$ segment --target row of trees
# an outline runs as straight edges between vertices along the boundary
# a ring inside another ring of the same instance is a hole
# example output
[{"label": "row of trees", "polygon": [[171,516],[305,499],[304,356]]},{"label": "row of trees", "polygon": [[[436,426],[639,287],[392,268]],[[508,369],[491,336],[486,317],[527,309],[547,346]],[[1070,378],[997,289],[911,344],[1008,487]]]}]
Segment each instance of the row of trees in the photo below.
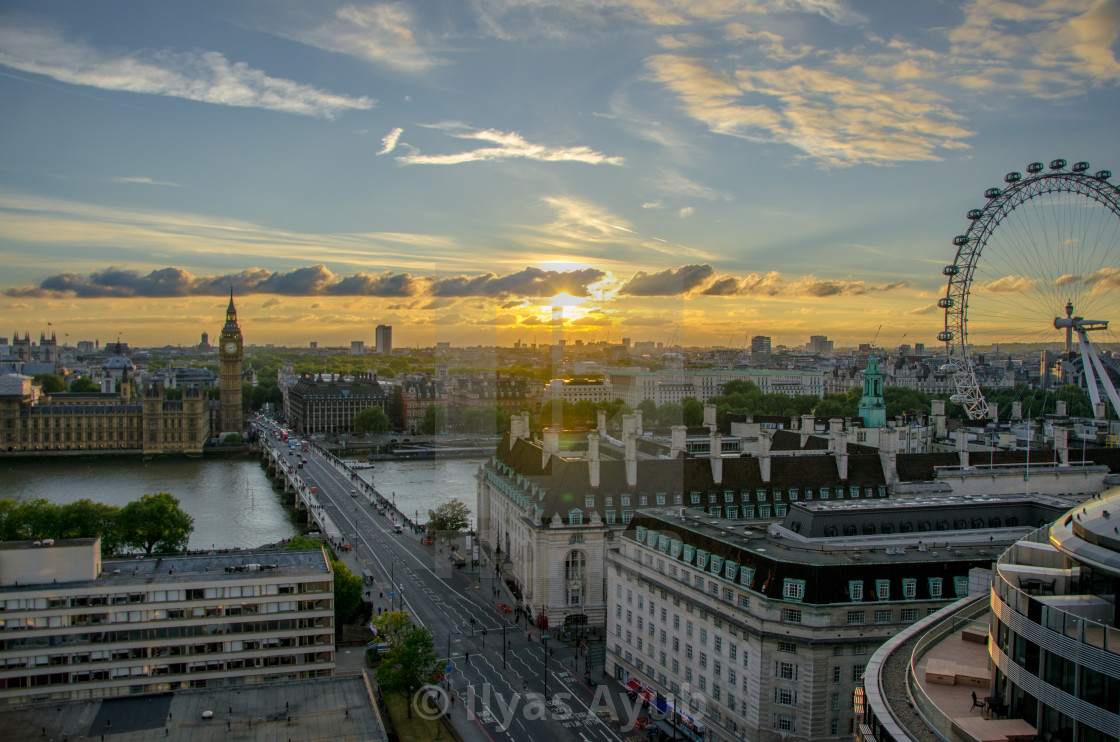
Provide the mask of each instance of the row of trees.
[{"label": "row of trees", "polygon": [[179,507],[179,500],[170,493],[147,494],[123,507],[96,503],[86,499],[66,504],[55,504],[43,499],[20,501],[9,499],[0,500],[0,540],[6,541],[101,537],[102,553],[108,555],[129,551],[137,551],[149,554],[179,552],[185,550],[194,527],[193,518]]}]

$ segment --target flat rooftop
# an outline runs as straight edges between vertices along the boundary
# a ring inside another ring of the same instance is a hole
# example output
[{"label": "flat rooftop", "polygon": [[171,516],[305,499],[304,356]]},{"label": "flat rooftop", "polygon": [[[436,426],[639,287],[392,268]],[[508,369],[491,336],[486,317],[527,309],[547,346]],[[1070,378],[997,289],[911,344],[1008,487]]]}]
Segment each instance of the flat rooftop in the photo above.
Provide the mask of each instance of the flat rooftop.
[{"label": "flat rooftop", "polygon": [[[367,675],[360,674],[310,680],[175,691],[161,694],[46,704],[3,710],[4,738],[9,742],[41,742],[66,740],[99,740],[103,734],[107,742],[150,742],[154,740],[201,742],[260,742],[328,740],[335,742],[379,742],[388,738],[375,702]],[[203,712],[212,712],[212,718],[203,719]]]}]

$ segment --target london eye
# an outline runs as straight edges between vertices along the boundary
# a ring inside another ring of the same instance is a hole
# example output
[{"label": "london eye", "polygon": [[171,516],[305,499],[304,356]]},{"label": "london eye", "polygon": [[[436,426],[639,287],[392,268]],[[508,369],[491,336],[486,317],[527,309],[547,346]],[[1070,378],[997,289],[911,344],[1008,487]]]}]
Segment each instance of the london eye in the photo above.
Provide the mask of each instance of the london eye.
[{"label": "london eye", "polygon": [[986,189],[983,205],[968,212],[968,230],[952,239],[957,251],[953,263],[944,267],[946,293],[937,303],[945,312],[945,326],[938,339],[946,343],[948,360],[942,370],[953,375],[957,389],[951,400],[961,405],[971,419],[989,418],[989,407],[981,391],[984,370],[974,360],[980,353],[1061,349],[1059,383],[1078,383],[1086,389],[1096,409],[1105,398],[1120,415],[1120,402],[1114,380],[1118,375],[1115,359],[1101,349],[1117,346],[1108,325],[1120,308],[1120,190],[1110,182],[1110,170],[1091,171],[1087,161],[1070,165],[1062,158],[1049,163],[1033,162],[1022,172],[1007,173],[1003,186]]}]

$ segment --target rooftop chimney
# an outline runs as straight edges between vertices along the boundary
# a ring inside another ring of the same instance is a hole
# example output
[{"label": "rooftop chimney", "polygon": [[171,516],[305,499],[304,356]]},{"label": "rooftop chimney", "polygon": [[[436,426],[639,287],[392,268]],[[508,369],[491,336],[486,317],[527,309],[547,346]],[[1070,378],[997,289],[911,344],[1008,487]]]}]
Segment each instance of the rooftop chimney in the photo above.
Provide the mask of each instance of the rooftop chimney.
[{"label": "rooftop chimney", "polygon": [[1070,432],[1069,428],[1062,426],[1055,426],[1053,430],[1054,434],[1054,445],[1057,450],[1061,464],[1061,466],[1069,466],[1069,438]]},{"label": "rooftop chimney", "polygon": [[723,467],[722,450],[722,436],[717,432],[714,431],[710,433],[710,459],[713,481],[717,485],[722,484]]},{"label": "rooftop chimney", "polygon": [[[1011,420],[1022,420],[1022,401],[1014,401],[1012,404]],[[1064,405],[1066,402],[1058,402],[1059,405]],[[1059,414],[1063,414],[1060,411]]]},{"label": "rooftop chimney", "polygon": [[771,432],[767,431],[760,431],[758,439],[758,455],[761,478],[764,483],[769,483],[771,476],[771,458],[770,454],[772,442]]},{"label": "rooftop chimney", "polygon": [[592,432],[587,436],[588,446],[588,453],[587,457],[589,469],[589,483],[592,488],[598,488],[600,484],[600,455],[599,450],[600,438],[598,434]]},{"label": "rooftop chimney", "polygon": [[517,439],[528,439],[528,433],[529,423],[528,414],[523,415],[513,415],[510,419],[510,436],[509,443],[511,451]]},{"label": "rooftop chimney", "polygon": [[627,484],[630,488],[635,488],[637,483],[636,437],[631,433],[626,435],[624,439],[625,449],[625,464]]},{"label": "rooftop chimney", "polygon": [[830,444],[835,438],[835,453],[839,479],[846,482],[848,478],[848,433],[844,432],[840,433],[830,437]]},{"label": "rooftop chimney", "polygon": [[[1067,406],[1067,402],[1063,400],[1058,400],[1056,403],[1056,414],[1059,416],[1067,416],[1067,412],[1068,408]],[[1021,402],[1020,405],[1020,414],[1019,418],[1021,419]]]},{"label": "rooftop chimney", "polygon": [[597,431],[600,436],[605,436],[607,431],[606,415],[606,411],[600,408],[597,412]]},{"label": "rooftop chimney", "polygon": [[625,414],[623,417],[623,422],[622,433],[624,440],[627,435],[635,435],[637,430],[637,422],[634,414]]},{"label": "rooftop chimney", "polygon": [[957,441],[957,445],[960,461],[960,466],[965,469],[969,468],[968,434],[966,429],[961,428],[956,431]]},{"label": "rooftop chimney", "polygon": [[635,434],[638,436],[642,436],[644,434],[643,425],[643,413],[640,409],[634,411],[635,425]]},{"label": "rooftop chimney", "polygon": [[801,439],[801,447],[803,447],[807,444],[809,437],[815,433],[815,418],[812,414],[801,415],[801,425],[800,429]]},{"label": "rooftop chimney", "polygon": [[546,466],[550,457],[559,453],[559,439],[560,429],[556,428],[545,428],[542,433],[543,440],[542,451],[542,468]]},{"label": "rooftop chimney", "polygon": [[999,408],[997,403],[989,403],[989,418],[994,422],[998,422],[999,416]]},{"label": "rooftop chimney", "polygon": [[899,479],[897,471],[897,457],[898,437],[896,429],[887,427],[888,428],[880,428],[879,443],[879,455],[885,479],[888,484],[896,483]]},{"label": "rooftop chimney", "polygon": [[671,427],[671,448],[670,452],[672,457],[676,458],[679,453],[686,450],[687,431],[687,427],[683,425],[676,425]]},{"label": "rooftop chimney", "polygon": [[711,431],[715,431],[717,426],[716,419],[717,419],[716,412],[717,414],[716,406],[711,404],[705,404],[703,410],[703,425]]}]

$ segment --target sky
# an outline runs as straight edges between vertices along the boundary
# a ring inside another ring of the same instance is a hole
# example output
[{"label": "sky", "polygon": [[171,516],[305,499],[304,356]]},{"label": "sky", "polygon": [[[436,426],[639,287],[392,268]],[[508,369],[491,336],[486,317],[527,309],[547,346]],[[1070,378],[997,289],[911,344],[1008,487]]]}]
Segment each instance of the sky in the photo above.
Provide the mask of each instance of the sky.
[{"label": "sky", "polygon": [[754,334],[796,346],[821,333],[842,345],[935,343],[945,318],[936,305],[969,210],[985,205],[984,191],[1031,162],[1061,158],[1119,170],[1120,0],[981,0],[974,2],[823,0],[440,0],[390,3],[229,0],[171,3],[7,0],[0,13],[0,333],[54,331],[62,342],[121,339],[134,345],[189,345],[219,333],[232,286],[246,343],[283,345],[373,343],[375,325],[392,324],[396,346],[640,340],[743,348]]}]

